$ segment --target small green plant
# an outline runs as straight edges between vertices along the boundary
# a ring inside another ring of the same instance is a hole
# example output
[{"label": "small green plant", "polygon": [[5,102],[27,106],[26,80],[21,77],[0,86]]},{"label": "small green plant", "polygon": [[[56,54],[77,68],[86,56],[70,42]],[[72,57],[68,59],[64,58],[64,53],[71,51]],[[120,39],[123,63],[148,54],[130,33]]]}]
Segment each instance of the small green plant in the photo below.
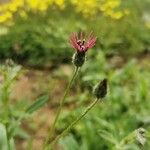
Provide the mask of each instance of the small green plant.
[{"label": "small green plant", "polygon": [[0,84],[0,149],[3,150],[13,150],[15,149],[14,138],[15,137],[17,133],[17,129],[18,129],[20,124],[22,120],[23,119],[30,116],[30,115],[41,107],[48,101],[49,97],[48,95],[44,95],[38,98],[30,105],[26,105],[23,107],[17,110],[13,105],[15,105],[16,104],[12,103],[10,97],[12,93],[12,86],[16,81],[16,80],[21,73],[22,71],[20,66],[13,63],[12,61],[8,60],[3,66],[1,63],[0,68],[0,75],[1,79]]},{"label": "small green plant", "polygon": [[96,37],[93,36],[92,32],[87,35],[87,38],[81,31],[80,35],[77,35],[77,33],[72,33],[69,38],[69,42],[72,48],[74,48],[76,51],[72,58],[72,61],[75,67],[75,71],[67,87],[61,100],[60,101],[60,105],[56,114],[56,116],[54,120],[54,122],[48,133],[48,135],[43,146],[43,148],[44,150],[48,150],[54,147],[57,141],[69,131],[75,125],[89,112],[99,100],[99,99],[104,98],[107,92],[107,80],[105,79],[97,85],[95,89],[94,90],[94,94],[96,98],[96,100],[88,106],[84,112],[76,119],[71,123],[68,126],[63,132],[50,141],[53,136],[56,124],[57,123],[65,100],[70,88],[71,88],[72,84],[76,77],[80,68],[81,68],[85,61],[86,53],[88,49],[93,47],[94,46],[96,41]]}]

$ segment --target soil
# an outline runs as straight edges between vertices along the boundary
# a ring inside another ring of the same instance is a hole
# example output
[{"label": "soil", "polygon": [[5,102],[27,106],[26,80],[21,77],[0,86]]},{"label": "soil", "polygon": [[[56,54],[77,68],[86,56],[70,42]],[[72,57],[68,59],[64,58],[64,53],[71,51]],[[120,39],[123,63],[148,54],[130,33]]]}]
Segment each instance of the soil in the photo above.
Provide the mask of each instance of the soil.
[{"label": "soil", "polygon": [[11,98],[14,103],[20,99],[20,97],[24,97],[32,102],[37,97],[41,94],[46,92],[51,93],[49,102],[43,107],[31,116],[31,118],[22,122],[21,126],[25,131],[30,138],[28,139],[24,139],[24,137],[17,137],[16,144],[17,150],[25,150],[30,145],[32,145],[32,149],[37,150],[42,146],[43,141],[45,138],[47,134],[49,128],[54,118],[56,110],[56,106],[58,106],[58,101],[63,93],[62,93],[64,90],[66,86],[68,77],[72,74],[72,66],[66,65],[62,65],[60,69],[54,70],[43,70],[27,69],[25,74],[19,78],[13,87],[12,94]]}]

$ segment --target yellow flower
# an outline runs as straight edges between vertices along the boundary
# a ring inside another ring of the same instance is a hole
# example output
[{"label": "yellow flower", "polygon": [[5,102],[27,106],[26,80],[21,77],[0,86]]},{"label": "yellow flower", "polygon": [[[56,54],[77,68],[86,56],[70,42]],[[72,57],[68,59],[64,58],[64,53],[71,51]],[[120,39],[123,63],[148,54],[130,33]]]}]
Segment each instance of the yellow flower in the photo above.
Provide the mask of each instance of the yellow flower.
[{"label": "yellow flower", "polygon": [[51,0],[41,0],[43,1],[39,0],[26,0],[27,5],[28,9],[32,11],[32,10],[35,11],[39,11],[37,10],[42,11],[46,11],[49,6],[50,5],[51,5],[53,1]]},{"label": "yellow flower", "polygon": [[64,0],[54,0],[54,4],[55,4],[61,8],[64,8],[65,4],[64,6]]},{"label": "yellow flower", "polygon": [[5,12],[4,14],[0,15],[0,23],[6,22],[7,21],[12,18],[12,14],[9,12]]},{"label": "yellow flower", "polygon": [[119,6],[120,4],[120,0],[107,0],[103,2],[102,2],[99,7],[101,11],[105,11],[109,9],[110,10],[111,10]]},{"label": "yellow flower", "polygon": [[80,12],[84,14],[82,15],[89,16],[94,15],[95,14],[97,10],[98,2],[97,0],[71,0],[72,5],[74,5],[76,9],[77,12]]},{"label": "yellow flower", "polygon": [[8,20],[8,18],[12,18],[14,13],[18,12],[18,14],[22,17],[27,17],[26,14],[25,10],[33,11],[34,13],[39,12],[45,12],[49,7],[58,6],[57,9],[63,9],[68,2],[70,4],[75,8],[76,12],[82,13],[85,17],[93,17],[98,12],[102,12],[103,15],[111,17],[113,19],[119,19],[126,15],[127,15],[130,13],[128,9],[123,9],[119,11],[116,11],[116,9],[118,9],[121,4],[122,1],[120,0],[41,0],[10,0],[10,1],[1,5],[0,6],[1,22]]},{"label": "yellow flower", "polygon": [[27,6],[30,6],[28,7],[34,10],[38,9],[36,8],[40,6],[39,0],[26,0],[27,4]]}]

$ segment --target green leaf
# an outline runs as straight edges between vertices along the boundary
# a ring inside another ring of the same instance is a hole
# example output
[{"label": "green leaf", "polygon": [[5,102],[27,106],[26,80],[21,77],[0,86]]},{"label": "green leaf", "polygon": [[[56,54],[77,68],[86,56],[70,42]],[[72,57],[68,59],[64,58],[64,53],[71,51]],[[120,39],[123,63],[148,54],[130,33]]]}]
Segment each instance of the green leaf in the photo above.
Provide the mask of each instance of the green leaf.
[{"label": "green leaf", "polygon": [[14,139],[12,137],[9,141],[9,150],[15,150],[15,146]]},{"label": "green leaf", "polygon": [[99,130],[99,133],[102,138],[115,145],[118,143],[118,142],[113,135],[113,134],[104,130]]},{"label": "green leaf", "polygon": [[36,99],[38,100],[34,100],[36,101],[32,104],[31,103],[31,107],[30,105],[26,110],[26,114],[27,113],[31,114],[32,113],[40,108],[48,101],[49,97],[48,95],[43,95],[45,96],[42,96],[38,98]]},{"label": "green leaf", "polygon": [[65,137],[59,141],[60,144],[64,150],[79,150],[80,148],[77,141],[76,140],[73,135],[69,134],[71,135],[69,135]]},{"label": "green leaf", "polygon": [[8,148],[7,138],[6,129],[4,125],[0,123],[0,150],[7,150]]}]

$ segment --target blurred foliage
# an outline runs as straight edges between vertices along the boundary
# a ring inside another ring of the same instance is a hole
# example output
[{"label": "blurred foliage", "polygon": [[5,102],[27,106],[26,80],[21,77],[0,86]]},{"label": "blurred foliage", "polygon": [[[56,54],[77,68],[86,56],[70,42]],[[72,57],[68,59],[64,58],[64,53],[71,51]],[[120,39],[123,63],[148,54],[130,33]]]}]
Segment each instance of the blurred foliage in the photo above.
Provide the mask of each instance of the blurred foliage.
[{"label": "blurred foliage", "polygon": [[0,138],[0,146],[1,150],[8,150],[6,149],[14,150],[15,148],[14,142],[15,140],[15,136],[18,135],[22,136],[27,137],[27,135],[20,127],[20,126],[22,119],[26,118],[31,116],[32,113],[36,111],[44,105],[49,99],[48,95],[41,96],[35,100],[32,104],[29,105],[27,99],[24,100],[20,98],[17,102],[12,102],[12,99],[10,98],[12,93],[12,86],[17,79],[21,72],[21,67],[13,63],[12,61],[8,60],[7,61],[5,65],[0,64],[0,78],[1,76],[0,85],[0,129],[1,133]]},{"label": "blurred foliage", "polygon": [[142,1],[136,0],[132,1],[128,0],[127,1],[115,0],[98,1],[94,0],[82,1],[75,0],[65,1],[61,0],[55,1],[50,1],[44,0],[41,5],[40,0],[32,0],[30,1],[26,0],[24,4],[22,0],[17,1],[13,0],[9,3],[3,4],[0,6],[1,18],[7,12],[11,13],[11,18],[7,19],[1,23],[0,34],[0,59],[11,58],[22,63],[26,63],[32,65],[43,65],[47,66],[51,65],[52,60],[55,64],[63,62],[69,62],[68,57],[69,59],[72,53],[71,49],[67,43],[68,39],[68,35],[72,32],[81,30],[86,31],[93,30],[98,39],[95,49],[102,50],[109,55],[118,53],[121,54],[137,54],[137,52],[149,51],[150,44],[149,37],[150,39],[149,17],[149,1],[147,0]]},{"label": "blurred foliage", "polygon": [[[118,57],[108,61],[105,57],[104,52],[99,52],[98,56],[94,56],[94,60],[88,60],[82,70],[80,78],[82,79],[80,93],[79,91],[81,97],[77,96],[74,97],[74,104],[77,109],[65,110],[57,127],[58,132],[64,128],[81,113],[88,103],[89,103],[93,100],[86,95],[87,91],[92,91],[92,87],[98,82],[105,77],[108,77],[109,87],[108,94],[106,98],[97,106],[78,124],[71,130],[69,135],[66,136],[60,140],[60,144],[64,150],[92,150],[90,149],[98,150],[102,149],[109,150],[140,150],[141,145],[141,141],[143,142],[146,137],[146,142],[144,146],[143,145],[143,150],[148,150],[150,146],[150,116],[149,118],[150,110],[150,104],[149,100],[150,96],[149,92],[150,86],[150,66],[148,60],[140,64],[136,59],[133,59],[124,64],[124,63],[115,62]],[[145,136],[141,137],[139,142],[136,133],[136,129],[141,127],[145,128],[147,131]],[[86,102],[82,100],[84,92],[87,98]],[[116,63],[122,66],[116,67]]]}]

